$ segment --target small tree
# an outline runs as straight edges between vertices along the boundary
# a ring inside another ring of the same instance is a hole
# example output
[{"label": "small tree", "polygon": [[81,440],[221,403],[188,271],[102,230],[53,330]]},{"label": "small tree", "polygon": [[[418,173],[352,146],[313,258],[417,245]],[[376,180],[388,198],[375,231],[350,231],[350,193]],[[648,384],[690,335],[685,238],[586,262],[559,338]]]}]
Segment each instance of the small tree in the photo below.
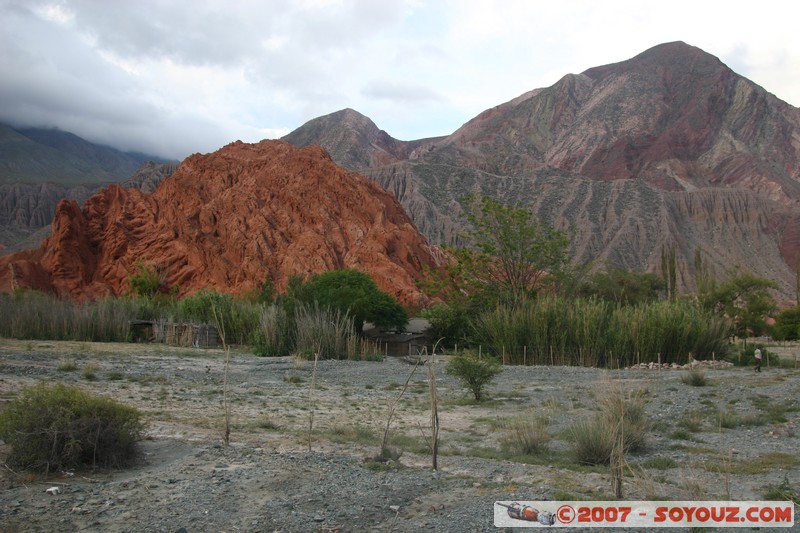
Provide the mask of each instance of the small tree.
[{"label": "small tree", "polygon": [[162,286],[162,281],[161,276],[155,268],[141,261],[137,261],[137,272],[129,277],[128,281],[133,294],[140,297],[153,298]]},{"label": "small tree", "polygon": [[775,339],[780,340],[797,340],[800,336],[800,307],[793,307],[795,308],[786,309],[777,315],[775,320],[775,324],[772,329]]},{"label": "small tree", "polygon": [[490,383],[502,370],[500,362],[496,359],[492,357],[480,357],[473,351],[466,351],[461,355],[453,357],[447,365],[446,370],[447,373],[459,379],[462,384],[471,391],[476,401],[482,401],[484,387]]}]

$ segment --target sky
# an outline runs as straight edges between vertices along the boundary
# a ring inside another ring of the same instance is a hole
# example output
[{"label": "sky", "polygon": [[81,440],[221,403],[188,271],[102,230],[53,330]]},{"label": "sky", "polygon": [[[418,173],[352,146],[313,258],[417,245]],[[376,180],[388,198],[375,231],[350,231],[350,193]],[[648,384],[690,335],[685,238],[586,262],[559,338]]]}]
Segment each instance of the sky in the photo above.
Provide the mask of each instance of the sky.
[{"label": "sky", "polygon": [[800,3],[788,0],[692,0],[652,1],[642,0],[145,0],[0,0],[0,122],[17,126],[56,127],[97,143],[179,160],[195,152],[208,153],[236,140],[251,142],[283,136],[313,118],[349,107],[363,113],[393,137],[408,140],[449,134],[476,115],[532,89],[551,86],[567,73],[578,73],[592,67],[626,60],[657,44],[680,40],[713,54],[734,70],[792,105],[800,108]]}]

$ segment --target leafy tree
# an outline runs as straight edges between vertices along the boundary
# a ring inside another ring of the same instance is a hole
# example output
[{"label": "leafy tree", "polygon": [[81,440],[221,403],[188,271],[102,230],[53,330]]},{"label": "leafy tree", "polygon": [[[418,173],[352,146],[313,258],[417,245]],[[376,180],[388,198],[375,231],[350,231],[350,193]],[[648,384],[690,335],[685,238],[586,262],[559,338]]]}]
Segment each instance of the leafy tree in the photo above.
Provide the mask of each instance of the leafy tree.
[{"label": "leafy tree", "polygon": [[293,301],[310,305],[316,302],[321,306],[350,313],[358,330],[363,322],[368,321],[379,327],[402,329],[408,322],[407,311],[390,295],[380,290],[370,276],[363,272],[353,269],[343,269],[316,274],[304,283],[291,283],[284,302],[291,308]]},{"label": "leafy tree", "polygon": [[542,288],[546,280],[555,281],[562,275],[568,264],[568,253],[569,240],[565,234],[539,221],[529,209],[504,205],[494,199],[487,197],[479,199],[473,197],[468,199],[471,209],[467,217],[474,227],[468,236],[472,244],[472,251],[462,253],[459,258],[463,268],[462,276],[466,276],[469,282],[498,292],[512,304],[519,304]]},{"label": "leafy tree", "polygon": [[773,336],[778,340],[797,340],[800,336],[800,306],[784,310],[776,316],[776,322],[773,328]]},{"label": "leafy tree", "polygon": [[462,346],[467,344],[470,331],[470,316],[468,311],[463,302],[457,301],[455,302],[439,304],[425,310],[421,315],[430,322],[432,336],[437,339],[443,339],[443,347],[452,347],[458,344]]},{"label": "leafy tree", "polygon": [[769,291],[777,288],[777,284],[770,280],[758,277],[752,274],[732,271],[728,273],[728,279],[721,283],[711,283],[705,292],[698,294],[698,299],[702,307],[710,311],[727,316],[734,320],[736,335],[745,337],[751,334],[758,335],[766,332],[766,317],[773,313],[776,307],[775,301]]},{"label": "leafy tree", "polygon": [[635,305],[657,301],[666,292],[667,286],[664,280],[656,274],[629,272],[619,268],[613,268],[605,272],[599,272],[593,275],[581,286],[580,295],[585,296],[596,296],[603,300],[624,305]]}]

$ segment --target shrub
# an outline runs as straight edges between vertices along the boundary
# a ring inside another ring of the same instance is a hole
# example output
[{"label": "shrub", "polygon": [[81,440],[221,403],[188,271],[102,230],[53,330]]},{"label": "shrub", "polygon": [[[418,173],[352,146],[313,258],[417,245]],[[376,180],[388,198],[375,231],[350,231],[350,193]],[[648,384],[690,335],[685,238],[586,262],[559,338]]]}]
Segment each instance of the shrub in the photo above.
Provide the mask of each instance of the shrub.
[{"label": "shrub", "polygon": [[71,372],[77,370],[77,366],[74,359],[68,358],[64,358],[59,361],[57,368],[59,371],[66,372]]},{"label": "shrub", "polygon": [[128,280],[132,294],[140,297],[151,298],[158,292],[162,285],[161,275],[154,267],[144,264],[141,260],[137,264],[137,272],[131,275]]},{"label": "shrub", "polygon": [[547,445],[551,438],[547,428],[547,419],[543,418],[522,418],[511,423],[508,429],[508,434],[503,441],[504,447],[513,452],[519,453],[523,455],[537,455],[547,451]]},{"label": "shrub", "polygon": [[573,451],[578,462],[586,464],[609,464],[612,452],[621,439],[624,453],[639,451],[645,447],[648,424],[646,420],[644,395],[641,391],[633,392],[624,392],[617,387],[606,388],[607,394],[597,401],[599,410],[593,418],[577,422],[569,428],[568,434],[573,441],[574,447]]},{"label": "shrub", "polygon": [[0,415],[0,436],[12,447],[7,461],[25,468],[45,471],[67,469],[83,466],[118,467],[131,463],[136,457],[136,444],[145,430],[139,411],[108,398],[93,396],[77,387],[69,387],[62,384],[50,386],[43,383],[22,390],[17,398],[6,405]]},{"label": "shrub", "polygon": [[708,380],[706,374],[704,370],[700,368],[691,368],[681,375],[681,382],[688,385],[697,387],[704,386],[708,385]]},{"label": "shrub", "polygon": [[480,402],[483,398],[483,390],[486,385],[491,382],[494,377],[502,371],[501,363],[495,358],[488,356],[480,357],[473,351],[465,351],[463,354],[453,357],[447,365],[446,372],[454,376],[467,388],[471,391],[476,401]]},{"label": "shrub", "polygon": [[93,381],[97,379],[97,372],[99,368],[96,363],[91,362],[87,363],[83,370],[82,374],[84,378],[89,381]]}]

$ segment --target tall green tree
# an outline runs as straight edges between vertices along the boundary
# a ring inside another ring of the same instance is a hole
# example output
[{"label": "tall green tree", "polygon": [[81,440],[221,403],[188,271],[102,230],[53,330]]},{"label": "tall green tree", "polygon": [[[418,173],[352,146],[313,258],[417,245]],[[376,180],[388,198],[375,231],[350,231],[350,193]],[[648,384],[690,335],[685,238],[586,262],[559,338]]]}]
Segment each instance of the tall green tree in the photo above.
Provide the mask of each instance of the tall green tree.
[{"label": "tall green tree", "polygon": [[461,258],[468,277],[485,288],[491,288],[499,292],[512,304],[520,303],[537,292],[547,282],[555,282],[563,275],[569,263],[568,251],[569,240],[566,234],[539,221],[529,208],[505,205],[490,197],[470,197],[467,202],[469,222],[474,226],[468,235],[471,245],[470,251]]},{"label": "tall green tree", "polygon": [[635,305],[657,301],[666,293],[666,284],[662,278],[653,273],[628,272],[620,268],[610,268],[606,271],[593,274],[580,286],[579,295],[584,296],[594,296],[606,301],[624,305]]},{"label": "tall green tree", "polygon": [[726,315],[734,321],[736,336],[760,335],[766,331],[766,318],[776,310],[776,303],[770,291],[779,288],[774,281],[751,274],[733,270],[728,273],[725,280],[709,286],[708,291],[698,294],[698,299],[702,307],[713,312]]}]

